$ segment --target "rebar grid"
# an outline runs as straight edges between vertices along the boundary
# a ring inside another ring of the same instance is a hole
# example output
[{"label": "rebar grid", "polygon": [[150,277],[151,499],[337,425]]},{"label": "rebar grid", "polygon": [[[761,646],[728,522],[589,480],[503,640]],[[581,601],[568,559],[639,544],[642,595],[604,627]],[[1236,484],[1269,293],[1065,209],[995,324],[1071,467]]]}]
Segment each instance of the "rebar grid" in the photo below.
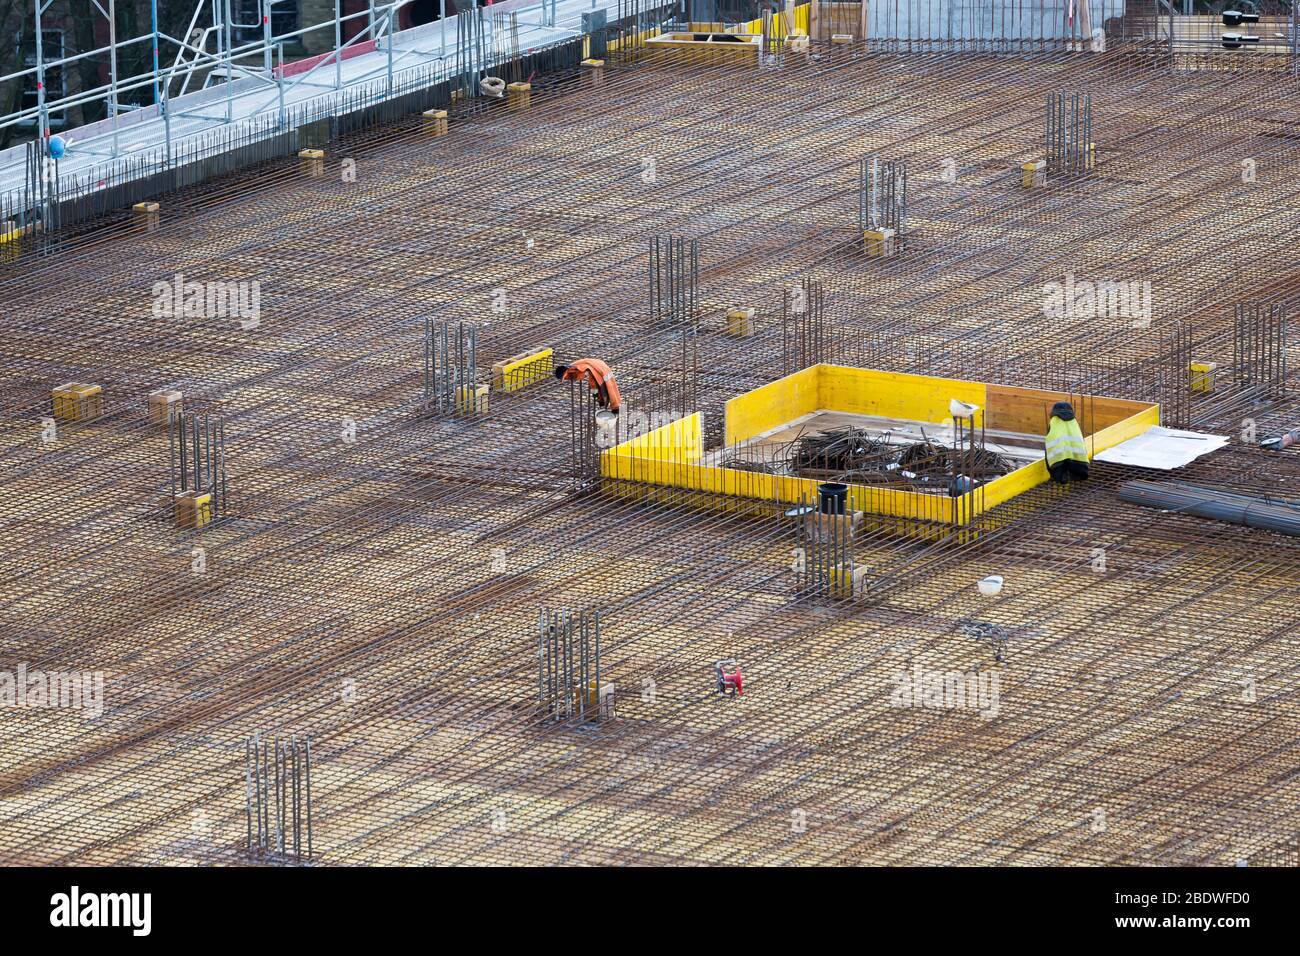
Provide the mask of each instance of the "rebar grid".
[{"label": "rebar grid", "polygon": [[[846,604],[796,592],[785,515],[745,502],[701,511],[699,489],[571,495],[566,389],[540,386],[497,398],[480,421],[420,419],[423,317],[478,323],[487,362],[537,344],[610,361],[629,400],[677,377],[681,342],[645,319],[644,246],[651,234],[705,233],[699,278],[704,331],[736,300],[760,309],[753,339],[707,338],[696,406],[715,417],[722,401],[781,375],[780,290],[813,273],[832,290],[827,315],[877,367],[1136,398],[1157,396],[1163,325],[1184,318],[1204,355],[1230,365],[1235,297],[1294,296],[1300,253],[1284,238],[1294,226],[1294,94],[1274,78],[1239,77],[1231,89],[1164,74],[1122,47],[1094,57],[874,56],[826,46],[819,61],[789,56],[772,73],[675,66],[652,57],[608,75],[598,94],[565,87],[516,114],[490,113],[431,145],[412,123],[338,144],[360,171],[355,183],[303,179],[294,163],[181,196],[187,215],[153,233],[124,237],[111,222],[68,243],[57,258],[23,260],[3,280],[2,581],[3,664],[105,670],[106,712],[91,722],[54,711],[13,711],[0,732],[5,862],[209,862],[234,859],[244,835],[238,748],[256,728],[312,735],[315,848],[327,862],[1226,863],[1279,845],[1300,829],[1295,794],[1299,548],[1285,538],[1125,507],[1114,492],[1129,470],[1101,467],[1088,487],[1039,488],[993,513],[979,543],[910,541],[883,527],[854,534],[853,561],[877,582],[871,600]],[[193,573],[194,539],[142,521],[166,483],[164,436],[149,427],[140,403],[163,384],[224,404],[228,460],[240,491],[230,518],[204,535],[208,570]],[[603,671],[624,688],[619,719],[582,738],[520,706],[535,694],[536,649],[526,636],[539,606],[601,609]],[[1019,162],[1041,136],[1040,96],[1066,73],[1108,119],[1099,174],[1067,199],[1015,188]],[[909,161],[916,241],[885,263],[846,254],[863,134]],[[180,271],[193,280],[261,278],[264,315],[258,331],[149,315],[149,283]],[[911,669],[999,671],[1001,717],[891,707],[895,674]],[[1159,309],[1149,329],[1131,315],[1044,315],[1042,286],[1067,274],[1152,281]],[[1281,491],[1300,482],[1296,458],[1238,445],[1189,469],[1200,484]],[[51,383],[75,377],[105,384],[106,416],[39,440]],[[1296,420],[1297,404],[1242,405],[1229,373],[1217,392],[1190,402],[1193,425],[1235,431],[1246,408],[1264,425]],[[714,693],[712,662],[733,657],[745,666],[744,698]],[[1005,629],[1004,657],[955,629],[974,620]],[[1000,598],[982,599],[972,582],[993,571],[1009,578]],[[496,287],[528,304],[501,317],[489,308]],[[1243,183],[1239,160],[1250,149],[1259,179]],[[355,443],[339,439],[342,418],[358,424]],[[655,156],[656,187],[636,175]]]}]

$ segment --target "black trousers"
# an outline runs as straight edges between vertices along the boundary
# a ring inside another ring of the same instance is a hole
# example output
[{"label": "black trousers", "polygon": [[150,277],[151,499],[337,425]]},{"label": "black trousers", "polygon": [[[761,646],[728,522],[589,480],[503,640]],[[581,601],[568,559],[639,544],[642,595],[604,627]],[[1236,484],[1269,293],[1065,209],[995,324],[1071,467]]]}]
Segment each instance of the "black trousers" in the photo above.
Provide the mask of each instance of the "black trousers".
[{"label": "black trousers", "polygon": [[1086,481],[1089,476],[1089,468],[1088,463],[1073,459],[1067,459],[1049,467],[1049,474],[1054,481],[1064,484],[1070,481]]}]

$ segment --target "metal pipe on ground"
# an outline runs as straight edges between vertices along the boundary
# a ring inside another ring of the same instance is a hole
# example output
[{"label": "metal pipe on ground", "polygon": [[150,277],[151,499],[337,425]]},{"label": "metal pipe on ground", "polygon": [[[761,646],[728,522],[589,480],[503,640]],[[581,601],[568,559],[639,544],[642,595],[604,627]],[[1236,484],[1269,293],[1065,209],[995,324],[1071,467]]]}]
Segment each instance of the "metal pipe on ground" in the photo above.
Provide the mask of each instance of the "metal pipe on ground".
[{"label": "metal pipe on ground", "polygon": [[1276,532],[1293,536],[1300,536],[1300,505],[1284,501],[1259,498],[1181,484],[1168,484],[1145,481],[1128,481],[1120,487],[1119,494],[1122,500],[1132,503]]}]

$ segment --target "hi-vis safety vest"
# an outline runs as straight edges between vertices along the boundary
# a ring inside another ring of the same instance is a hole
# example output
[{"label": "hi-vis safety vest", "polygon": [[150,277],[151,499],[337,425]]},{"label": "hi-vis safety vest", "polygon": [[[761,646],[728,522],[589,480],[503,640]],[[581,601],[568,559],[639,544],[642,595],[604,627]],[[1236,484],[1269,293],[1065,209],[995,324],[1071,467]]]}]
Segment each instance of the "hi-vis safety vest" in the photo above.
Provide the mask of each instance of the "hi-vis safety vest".
[{"label": "hi-vis safety vest", "polygon": [[1066,421],[1054,416],[1050,420],[1049,429],[1045,439],[1046,460],[1049,467],[1063,461],[1072,459],[1087,463],[1088,456],[1082,433],[1077,420]]}]

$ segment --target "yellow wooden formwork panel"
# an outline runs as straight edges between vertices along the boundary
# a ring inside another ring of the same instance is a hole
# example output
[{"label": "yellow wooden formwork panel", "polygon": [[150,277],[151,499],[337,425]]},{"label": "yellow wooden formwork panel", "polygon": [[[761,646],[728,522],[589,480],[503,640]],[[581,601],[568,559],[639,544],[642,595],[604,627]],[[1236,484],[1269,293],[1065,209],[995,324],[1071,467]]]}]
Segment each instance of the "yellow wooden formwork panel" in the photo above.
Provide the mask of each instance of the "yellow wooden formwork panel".
[{"label": "yellow wooden formwork panel", "polygon": [[[809,3],[797,5],[794,9],[793,30],[807,35],[809,27]],[[787,34],[785,13],[784,9],[775,12],[773,19],[773,36],[777,38],[784,38]],[[761,17],[742,24],[742,30],[751,34],[761,34],[763,29],[763,20]],[[693,23],[691,29],[696,29]]]},{"label": "yellow wooden formwork panel", "polygon": [[21,228],[8,223],[0,223],[0,244],[16,242],[31,230],[30,226]]},{"label": "yellow wooden formwork panel", "polygon": [[829,365],[814,366],[819,370],[820,407],[829,410],[859,414],[936,423],[942,422],[952,417],[949,409],[950,401],[955,398],[984,408],[986,401],[986,388],[983,383]]},{"label": "yellow wooden formwork panel", "polygon": [[974,497],[977,506],[967,510],[980,513],[1003,503],[1048,480],[1049,476],[1044,459],[1018,468],[1011,472],[985,484],[975,492],[967,493],[966,498]]},{"label": "yellow wooden formwork panel", "polygon": [[699,460],[702,455],[702,443],[700,413],[679,419],[625,442],[606,452],[608,456],[623,459],[646,459],[662,461],[692,462]]},{"label": "yellow wooden formwork panel", "polygon": [[607,50],[612,52],[622,49],[625,43],[630,48],[635,48],[638,43],[642,43],[647,40],[654,37],[659,36],[662,31],[658,26],[641,32],[634,37],[630,36],[619,39],[611,39],[607,44]]},{"label": "yellow wooden formwork panel", "polygon": [[729,400],[725,406],[725,441],[728,445],[748,439],[824,407],[821,403],[819,366],[815,366],[792,374]]}]

